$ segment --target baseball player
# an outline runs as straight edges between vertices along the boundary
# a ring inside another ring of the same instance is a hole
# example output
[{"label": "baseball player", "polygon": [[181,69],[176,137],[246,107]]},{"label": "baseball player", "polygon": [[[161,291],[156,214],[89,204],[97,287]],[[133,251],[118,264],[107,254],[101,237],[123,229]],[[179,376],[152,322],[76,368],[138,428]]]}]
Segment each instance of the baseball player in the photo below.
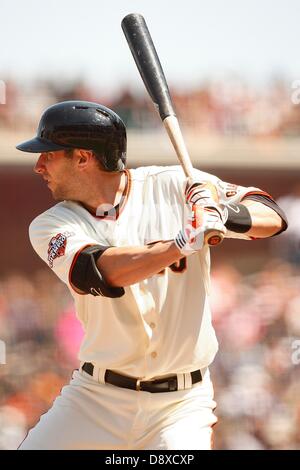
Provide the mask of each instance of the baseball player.
[{"label": "baseball player", "polygon": [[31,243],[38,254],[69,288],[75,301],[77,315],[86,332],[79,352],[80,368],[74,371],[70,383],[64,387],[51,408],[31,430],[19,449],[211,449],[212,426],[218,421],[213,411],[216,406],[209,370],[218,348],[209,305],[209,284],[210,254],[203,235],[209,230],[218,230],[227,236],[248,240],[273,236],[287,227],[285,215],[269,194],[255,187],[244,187],[226,183],[212,175],[194,169],[193,180],[187,181],[181,168],[176,166],[164,167],[152,166],[126,170],[126,131],[123,122],[113,111],[99,104],[79,101],[66,101],[49,107],[41,118],[36,137],[17,146],[18,150],[40,154],[34,169],[46,182],[57,204],[40,215],[31,223],[29,231]]}]

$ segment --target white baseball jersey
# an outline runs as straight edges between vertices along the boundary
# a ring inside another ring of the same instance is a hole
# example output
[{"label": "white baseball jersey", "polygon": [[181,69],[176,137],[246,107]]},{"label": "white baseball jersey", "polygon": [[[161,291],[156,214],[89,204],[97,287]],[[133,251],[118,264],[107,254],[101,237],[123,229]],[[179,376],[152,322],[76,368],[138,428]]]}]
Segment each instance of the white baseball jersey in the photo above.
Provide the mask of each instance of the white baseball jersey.
[{"label": "white baseball jersey", "polygon": [[[150,166],[127,171],[126,193],[116,217],[96,217],[78,203],[69,201],[60,202],[36,218],[30,225],[30,240],[37,253],[69,288],[74,298],[77,315],[83,326],[85,334],[79,353],[80,362],[91,362],[104,369],[109,369],[147,380],[161,375],[187,372],[208,366],[214,359],[218,346],[211,320],[209,301],[209,279],[210,261],[209,248],[205,247],[200,251],[145,280],[125,288],[125,294],[119,298],[77,294],[69,283],[70,273],[80,251],[88,245],[117,246],[142,246],[156,241],[173,239],[182,227],[184,219],[184,192],[186,180],[181,167],[162,167]],[[263,193],[257,188],[247,188],[222,182],[215,176],[196,170],[193,175],[196,181],[211,181],[217,186],[222,203],[240,202],[247,193]],[[227,236],[236,236],[228,232]]]}]

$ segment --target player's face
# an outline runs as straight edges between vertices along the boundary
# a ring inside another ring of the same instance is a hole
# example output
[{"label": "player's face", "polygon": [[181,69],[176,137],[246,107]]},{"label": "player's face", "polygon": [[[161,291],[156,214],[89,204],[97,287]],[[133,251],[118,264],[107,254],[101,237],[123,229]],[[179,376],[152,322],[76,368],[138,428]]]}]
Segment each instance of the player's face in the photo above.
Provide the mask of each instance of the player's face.
[{"label": "player's face", "polygon": [[72,158],[67,158],[64,150],[58,150],[60,151],[46,152],[41,154],[34,168],[36,173],[41,175],[46,182],[48,187],[52,193],[53,198],[56,200],[64,200],[71,199],[73,195],[72,175],[74,174],[73,162]]}]

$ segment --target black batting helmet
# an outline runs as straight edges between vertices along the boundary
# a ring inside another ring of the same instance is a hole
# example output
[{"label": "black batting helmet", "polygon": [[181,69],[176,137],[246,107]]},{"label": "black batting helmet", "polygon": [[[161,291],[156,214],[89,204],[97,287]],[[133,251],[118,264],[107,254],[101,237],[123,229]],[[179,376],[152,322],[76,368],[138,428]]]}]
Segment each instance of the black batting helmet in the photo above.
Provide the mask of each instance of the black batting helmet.
[{"label": "black batting helmet", "polygon": [[65,101],[51,106],[45,110],[40,120],[36,137],[28,141],[22,143],[16,146],[17,149],[25,152],[36,153],[40,153],[73,148],[92,150],[100,157],[102,163],[106,170],[111,171],[120,171],[125,167],[126,159],[126,129],[124,124],[120,117],[114,112],[108,108],[96,103],[81,101]]}]

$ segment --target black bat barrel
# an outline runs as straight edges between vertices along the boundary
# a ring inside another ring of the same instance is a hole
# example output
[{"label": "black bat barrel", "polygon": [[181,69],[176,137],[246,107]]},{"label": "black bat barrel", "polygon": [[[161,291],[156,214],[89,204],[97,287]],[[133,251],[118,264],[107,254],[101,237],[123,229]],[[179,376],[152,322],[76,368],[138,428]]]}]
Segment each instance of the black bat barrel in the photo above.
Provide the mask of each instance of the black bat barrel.
[{"label": "black bat barrel", "polygon": [[147,90],[153,101],[163,121],[169,115],[176,115],[174,110],[165,76],[159,59],[156,51],[149,31],[143,15],[133,13],[126,16],[122,21],[121,25],[133,56],[139,71]]}]

